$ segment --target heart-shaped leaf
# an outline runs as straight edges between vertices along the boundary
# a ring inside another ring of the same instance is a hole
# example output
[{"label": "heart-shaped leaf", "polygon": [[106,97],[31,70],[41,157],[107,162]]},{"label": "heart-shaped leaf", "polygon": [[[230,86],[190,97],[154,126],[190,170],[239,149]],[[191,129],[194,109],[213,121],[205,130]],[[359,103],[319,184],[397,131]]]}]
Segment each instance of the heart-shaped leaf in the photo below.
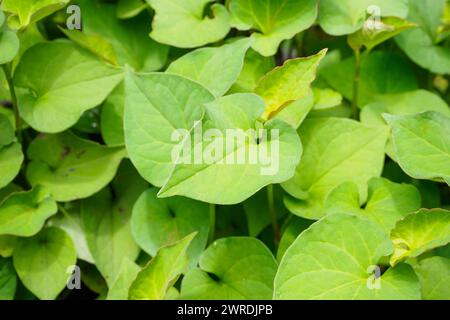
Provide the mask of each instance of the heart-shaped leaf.
[{"label": "heart-shaped leaf", "polygon": [[56,203],[51,197],[49,191],[42,187],[38,186],[33,189],[33,190],[26,192],[13,193],[0,203],[0,235],[13,235],[25,237],[33,236],[41,230],[46,220],[57,212],[57,207]]},{"label": "heart-shaped leaf", "polygon": [[274,299],[296,299],[371,300],[420,299],[420,286],[418,280],[411,267],[405,264],[389,269],[381,276],[380,260],[393,252],[393,246],[387,234],[374,223],[366,218],[344,214],[333,214],[321,220],[302,233],[287,251],[280,264],[275,280]]},{"label": "heart-shaped leaf", "polygon": [[0,65],[11,62],[15,57],[19,51],[20,43],[19,39],[15,33],[6,29],[5,31],[0,31]]},{"label": "heart-shaped leaf", "polygon": [[35,236],[30,238],[20,238],[15,249],[13,258],[14,266],[22,283],[35,295],[39,298],[45,300],[51,300],[56,298],[66,285],[70,274],[67,270],[76,264],[76,252],[71,238],[63,231],[57,228],[51,227],[43,230]]},{"label": "heart-shaped leaf", "polygon": [[222,300],[266,300],[271,299],[273,290],[273,281],[277,268],[277,263],[269,249],[259,240],[254,238],[240,237],[235,237],[231,238],[224,238],[216,241],[203,253],[199,263],[199,267],[188,272],[183,280],[181,290],[181,299]]},{"label": "heart-shaped leaf", "polygon": [[284,40],[293,38],[295,35],[308,28],[314,23],[318,13],[318,4],[317,0],[232,0],[228,2],[231,15],[231,25],[241,30],[256,30],[253,36],[255,40],[253,48],[264,56],[271,56],[276,53],[281,42]]},{"label": "heart-shaped leaf", "polygon": [[56,201],[67,201],[89,197],[103,188],[112,180],[122,159],[126,155],[126,151],[122,148],[111,148],[105,147],[91,141],[81,139],[68,132],[56,135],[42,135],[35,139],[30,145],[28,151],[28,156],[31,161],[27,169],[27,178],[33,186],[39,184],[48,188]]},{"label": "heart-shaped leaf", "polygon": [[305,121],[299,130],[300,138],[304,145],[304,152],[303,157],[294,177],[282,185],[287,192],[292,196],[285,199],[285,203],[290,211],[297,215],[310,219],[319,219],[326,214],[324,204],[328,193],[344,182],[351,181],[357,185],[362,199],[366,198],[366,185],[371,178],[380,176],[384,162],[384,151],[388,133],[386,128],[367,127],[355,121],[335,118],[315,118]]},{"label": "heart-shaped leaf", "polygon": [[[193,48],[198,47],[221,40],[226,36],[230,29],[228,12],[222,4],[216,3],[216,0],[195,0],[191,1],[179,0],[146,0],[151,6],[155,10],[156,14],[153,20],[151,37],[158,42],[181,48]],[[205,7],[210,5],[210,15],[205,14]]]},{"label": "heart-shaped leaf", "polygon": [[111,91],[122,80],[122,71],[103,62],[85,50],[79,48],[68,42],[58,41],[47,43],[40,43],[27,50],[16,69],[14,79],[14,83],[17,88],[18,102],[21,115],[31,127],[41,132],[54,133],[63,131],[76,123],[84,112],[101,104]]},{"label": "heart-shaped leaf", "polygon": [[244,201],[266,185],[284,182],[292,177],[296,166],[300,160],[302,149],[301,143],[298,136],[293,128],[280,120],[273,120],[268,122],[262,127],[263,133],[254,126],[265,108],[261,98],[253,94],[235,94],[218,99],[206,105],[208,120],[205,125],[204,137],[201,123],[193,129],[192,137],[187,137],[181,146],[180,156],[169,178],[158,194],[162,197],[167,197],[179,195],[210,203],[223,204],[234,204]]},{"label": "heart-shaped leaf", "polygon": [[0,146],[0,172],[2,173],[0,176],[0,188],[4,187],[12,181],[16,177],[19,172],[24,158],[21,145],[18,143],[13,143],[9,145],[4,147]]},{"label": "heart-shaped leaf", "polygon": [[414,265],[414,269],[420,281],[422,289],[422,298],[426,300],[447,300],[450,296],[450,259],[443,257],[436,256],[434,257],[427,258],[421,261],[416,265]]}]

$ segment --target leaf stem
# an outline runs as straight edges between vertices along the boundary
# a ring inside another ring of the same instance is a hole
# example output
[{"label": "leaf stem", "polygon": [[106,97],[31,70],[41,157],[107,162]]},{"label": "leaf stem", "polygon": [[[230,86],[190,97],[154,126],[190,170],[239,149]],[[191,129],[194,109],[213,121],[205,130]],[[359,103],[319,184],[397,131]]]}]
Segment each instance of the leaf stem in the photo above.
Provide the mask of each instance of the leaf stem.
[{"label": "leaf stem", "polygon": [[20,114],[18,108],[17,97],[16,95],[12,77],[12,65],[13,64],[9,63],[7,64],[3,64],[2,67],[5,74],[6,80],[8,84],[9,89],[11,96],[12,102],[15,118],[15,123],[17,135],[19,142],[22,142],[21,129],[21,119]]},{"label": "leaf stem", "polygon": [[353,89],[352,110],[352,117],[356,120],[360,119],[359,118],[359,111],[358,107],[359,93],[360,86],[361,72],[361,53],[359,49],[358,50],[354,50],[355,58],[355,70],[353,82]]},{"label": "leaf stem", "polygon": [[272,185],[268,185],[267,188],[267,196],[269,213],[271,220],[273,230],[274,234],[275,244],[278,244],[281,238],[281,234],[280,229],[278,222],[278,217],[275,206],[274,195],[274,186]]},{"label": "leaf stem", "polygon": [[209,204],[209,233],[208,244],[211,244],[214,240],[215,236],[216,218],[216,205],[214,204]]}]

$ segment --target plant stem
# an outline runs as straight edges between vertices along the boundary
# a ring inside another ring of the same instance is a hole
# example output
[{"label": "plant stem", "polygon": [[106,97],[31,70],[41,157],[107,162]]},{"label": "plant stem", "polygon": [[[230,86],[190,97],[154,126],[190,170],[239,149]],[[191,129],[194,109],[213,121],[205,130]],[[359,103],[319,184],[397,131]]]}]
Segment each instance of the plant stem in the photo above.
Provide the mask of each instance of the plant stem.
[{"label": "plant stem", "polygon": [[356,120],[360,119],[359,118],[358,102],[359,98],[359,90],[361,75],[361,55],[360,50],[354,50],[355,58],[355,70],[353,82],[353,89],[352,110],[352,117]]},{"label": "plant stem", "polygon": [[272,225],[274,234],[275,244],[278,244],[281,238],[281,234],[278,222],[278,218],[275,206],[274,197],[274,187],[273,185],[269,185],[268,187],[267,185],[267,196],[269,213],[271,220]]},{"label": "plant stem", "polygon": [[12,78],[12,64],[11,63],[7,64],[1,65],[5,74],[6,80],[8,84],[9,89],[11,96],[12,102],[15,118],[15,123],[17,135],[19,142],[22,142],[21,131],[21,120],[18,108],[17,98]]},{"label": "plant stem", "polygon": [[214,204],[209,204],[209,236],[208,243],[211,244],[214,240],[215,234],[216,216],[216,205]]}]

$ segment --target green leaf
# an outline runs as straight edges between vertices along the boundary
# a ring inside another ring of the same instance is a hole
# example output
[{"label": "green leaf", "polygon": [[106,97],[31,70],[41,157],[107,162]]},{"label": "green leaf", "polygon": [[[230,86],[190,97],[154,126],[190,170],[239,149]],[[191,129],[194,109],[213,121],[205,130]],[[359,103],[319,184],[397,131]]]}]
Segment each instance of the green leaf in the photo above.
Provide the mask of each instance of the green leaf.
[{"label": "green leaf", "polygon": [[238,78],[228,93],[247,93],[254,92],[258,82],[263,76],[275,67],[275,62],[273,57],[265,57],[261,55],[252,49],[248,50],[244,60],[244,65],[242,70]]},{"label": "green leaf", "polygon": [[275,288],[274,299],[302,299],[347,300],[393,300],[420,299],[420,284],[410,265],[402,264],[394,268],[390,268],[377,279],[374,273],[382,258],[389,255],[393,252],[393,246],[387,234],[374,223],[366,218],[344,214],[334,214],[326,217],[313,225],[301,234],[287,251],[280,264],[275,280]]},{"label": "green leaf", "polygon": [[161,248],[156,255],[138,274],[136,279],[132,284],[129,291],[129,300],[164,300],[169,290],[174,284],[182,273],[188,269],[189,260],[186,252],[196,234],[194,233],[187,236],[181,240],[169,246]]},{"label": "green leaf", "polygon": [[18,97],[19,108],[21,115],[28,124],[36,130],[49,133],[61,132],[75,124],[84,112],[99,105],[122,79],[122,74],[121,70],[105,64],[88,52],[64,41],[44,43],[38,44],[29,49],[23,56],[15,72],[14,81]]},{"label": "green leaf", "polygon": [[[418,89],[418,83],[413,69],[409,63],[398,55],[394,53],[386,51],[375,51],[366,56],[362,61],[360,82],[359,87],[359,95],[358,106],[362,107],[374,101],[380,95],[402,93]],[[321,70],[321,74],[331,87],[340,93],[347,99],[351,101],[353,97],[353,79],[355,72],[355,58],[348,58],[340,62],[328,65]]]},{"label": "green leaf", "polygon": [[208,206],[207,204],[180,197],[174,197],[166,199],[158,199],[157,195],[158,191],[155,187],[144,192],[135,203],[131,220],[131,227],[134,238],[141,248],[150,255],[155,256],[158,250],[163,247],[180,240],[193,232],[197,232],[197,235],[187,251],[187,253],[192,264],[196,264],[201,253],[204,249],[207,242],[209,230],[208,219]]},{"label": "green leaf", "polygon": [[245,55],[250,46],[251,41],[246,38],[223,46],[215,48],[206,48],[198,49],[189,53],[175,61],[168,67],[167,72],[171,73],[178,74],[201,84],[217,97],[223,96],[228,91],[238,78],[243,68]]},{"label": "green leaf", "polygon": [[402,220],[398,222],[391,234],[391,238],[395,246],[395,251],[390,261],[392,266],[405,259],[417,257],[423,253],[432,249],[445,245],[450,242],[450,211],[442,209],[431,209],[433,210],[422,209],[415,213],[408,215]]},{"label": "green leaf", "polygon": [[265,119],[269,119],[271,115],[277,112],[288,103],[304,98],[309,94],[311,83],[315,80],[317,67],[326,54],[327,50],[323,50],[316,55],[304,58],[299,58],[286,61],[282,67],[276,68],[261,78],[255,90],[264,100],[266,104],[266,109],[264,115]]},{"label": "green leaf", "polygon": [[282,259],[287,250],[294,242],[297,238],[302,232],[310,227],[313,221],[301,218],[294,216],[292,216],[289,221],[288,225],[286,226],[280,241],[278,248],[276,257],[278,262],[281,262]]},{"label": "green leaf", "polygon": [[90,51],[100,58],[113,65],[118,65],[116,54],[112,44],[100,36],[95,34],[91,35],[86,34],[78,30],[68,30],[61,28],[59,29],[71,40],[80,46]]},{"label": "green leaf", "polygon": [[15,134],[13,126],[7,116],[0,113],[0,146],[5,146],[10,144],[14,141],[15,137]]},{"label": "green leaf", "polygon": [[150,17],[146,14],[142,14],[137,17],[123,21],[117,19],[116,14],[117,6],[113,4],[101,3],[97,1],[85,0],[80,1],[83,21],[83,32],[88,35],[100,37],[110,44],[113,48],[119,64],[131,66],[134,70],[147,72],[154,71],[161,69],[166,63],[169,49],[168,47],[152,40],[148,35],[148,31],[150,28]]},{"label": "green leaf", "polygon": [[42,135],[35,139],[30,145],[28,151],[28,156],[31,161],[28,166],[27,171],[27,178],[33,186],[39,184],[48,188],[56,201],[69,201],[88,197],[99,191],[107,185],[113,178],[121,161],[126,154],[125,150],[121,148],[111,148],[105,147],[91,141],[81,139],[68,132],[56,135]]},{"label": "green leaf", "polygon": [[[450,109],[446,102],[439,96],[428,91],[422,90],[417,90],[404,93],[388,95],[384,95],[377,97],[377,101],[364,106],[360,114],[360,118],[362,123],[372,126],[386,126],[387,124],[383,117],[383,113],[388,113],[394,115],[411,115],[428,111],[436,111],[450,117]],[[386,152],[392,159],[396,159],[392,137],[390,137],[388,144],[386,147]]]},{"label": "green leaf", "polygon": [[413,185],[407,184],[397,184],[383,178],[373,178],[368,183],[368,196],[367,201],[360,199],[359,195],[358,186],[352,182],[347,182],[342,184],[336,188],[329,194],[325,203],[327,214],[338,213],[353,213],[357,215],[363,215],[370,218],[381,226],[388,235],[395,226],[397,222],[412,212],[414,212],[421,208],[421,197],[419,192]]},{"label": "green leaf", "polygon": [[141,269],[140,267],[130,260],[126,258],[124,258],[120,272],[108,291],[107,300],[128,300],[129,290],[132,284],[135,280],[137,276]]},{"label": "green leaf", "polygon": [[273,119],[278,119],[283,121],[291,125],[294,129],[298,129],[310,113],[314,106],[315,101],[314,100],[314,95],[310,89],[309,94],[305,97],[295,101],[287,104],[276,112]]},{"label": "green leaf", "polygon": [[443,178],[450,186],[450,118],[438,112],[431,111],[422,114],[403,116],[396,116],[385,114],[384,117],[392,128],[392,133],[395,153],[401,167],[408,175],[416,179],[432,179]]},{"label": "green leaf", "polygon": [[[221,40],[227,35],[230,29],[228,12],[225,7],[214,0],[196,0],[192,1],[178,0],[146,0],[156,12],[152,25],[152,31],[149,35],[156,41],[176,47],[185,48],[193,48],[198,47]],[[204,13],[206,6],[209,6],[210,16]]]},{"label": "green leaf", "polygon": [[144,10],[145,10],[146,6],[146,5],[143,0],[119,0],[117,5],[116,14],[119,19],[128,19],[136,16]]},{"label": "green leaf", "polygon": [[339,106],[343,103],[342,102],[343,98],[342,95],[335,91],[327,88],[326,89],[313,87],[312,92],[313,90],[314,104],[314,110],[321,110],[328,109]]},{"label": "green leaf", "polygon": [[273,290],[273,281],[277,268],[277,263],[269,249],[259,240],[255,238],[243,237],[234,237],[221,239],[215,242],[203,253],[199,264],[199,268],[193,269],[187,273],[183,280],[181,290],[181,298],[189,300],[193,299],[208,300],[267,300],[271,299]]},{"label": "green leaf", "polygon": [[76,252],[72,240],[65,232],[60,229],[52,227],[45,229],[35,236],[30,238],[20,238],[15,249],[13,258],[14,266],[20,279],[25,286],[29,290],[40,299],[47,300],[51,300],[56,298],[66,285],[70,275],[67,270],[76,263]]},{"label": "green leaf", "polygon": [[416,265],[414,265],[414,269],[420,281],[422,289],[422,298],[426,300],[450,300],[450,259],[436,256],[422,260]]},{"label": "green leaf", "polygon": [[386,17],[370,24],[365,23],[364,27],[355,33],[349,36],[348,41],[351,47],[355,50],[360,50],[363,46],[367,48],[368,51],[370,51],[375,47],[380,44],[396,36],[404,31],[412,28],[416,26],[416,25],[404,19],[395,17]]},{"label": "green leaf", "polygon": [[255,30],[253,36],[255,40],[253,48],[264,56],[271,56],[276,53],[281,42],[284,40],[290,39],[300,32],[309,28],[314,23],[318,13],[318,5],[316,0],[232,0],[228,2],[231,15],[231,25],[240,30]]},{"label": "green leaf", "polygon": [[[382,17],[395,17],[406,18],[408,11],[408,0],[328,0],[321,0],[319,10],[320,14],[319,19],[320,26],[324,29],[326,33],[336,36],[342,35],[351,34],[361,29],[366,21],[368,12],[374,16],[368,18],[377,19],[377,13]],[[375,12],[370,10],[371,9],[377,9]]]},{"label": "green leaf", "polygon": [[18,143],[13,143],[4,147],[0,146],[0,172],[3,172],[0,176],[0,188],[2,188],[8,184],[16,177],[20,170],[24,157],[22,151],[22,146]]},{"label": "green leaf", "polygon": [[13,300],[16,292],[17,282],[17,277],[13,267],[11,261],[6,259],[0,258],[0,301],[5,300]]},{"label": "green leaf", "polygon": [[15,57],[19,51],[20,44],[19,39],[15,33],[11,31],[7,30],[3,31],[0,30],[0,65],[11,62]]},{"label": "green leaf", "polygon": [[3,0],[1,5],[1,9],[12,14],[9,20],[14,20],[11,22],[14,22],[13,26],[19,28],[23,28],[34,22],[39,20],[64,7],[70,0]]},{"label": "green leaf", "polygon": [[133,261],[137,258],[140,250],[133,238],[131,231],[130,222],[133,206],[139,196],[148,186],[136,172],[129,162],[124,162],[119,171],[111,186],[103,190],[92,197],[81,201],[81,222],[88,246],[97,267],[109,286],[113,284],[120,272],[124,260],[127,259]]},{"label": "green leaf", "polygon": [[303,157],[294,177],[281,186],[292,196],[285,199],[285,203],[290,211],[297,215],[310,219],[319,219],[327,214],[324,207],[327,194],[343,182],[352,181],[357,185],[362,199],[366,198],[367,191],[366,187],[367,183],[371,178],[380,176],[384,165],[384,149],[388,134],[388,129],[369,127],[348,119],[328,118],[315,118],[305,121],[299,130],[300,137],[304,145],[304,152]]},{"label": "green leaf", "polygon": [[[176,195],[184,196],[205,202],[219,204],[234,204],[244,201],[266,185],[284,182],[293,176],[295,168],[301,157],[302,148],[299,138],[294,129],[287,124],[279,120],[273,120],[266,123],[261,127],[268,133],[259,140],[256,135],[256,123],[264,109],[264,104],[260,97],[253,94],[235,94],[218,99],[206,105],[208,118],[205,122],[205,128],[199,125],[193,129],[192,139],[187,138],[183,143],[181,153],[168,180],[158,194],[161,197],[170,197]],[[209,131],[210,126],[215,131]],[[203,140],[203,130],[206,136]],[[212,135],[208,139],[208,132]]]},{"label": "green leaf", "polygon": [[[253,196],[244,202],[243,205],[247,219],[248,229],[248,234],[253,237],[258,237],[263,231],[267,227],[271,224],[271,213],[269,212],[268,193],[267,188],[264,188]],[[282,189],[278,186],[274,186],[274,203],[275,209],[277,214],[280,219],[287,215],[288,212],[284,206],[283,201],[283,197],[284,193]]]},{"label": "green leaf", "polygon": [[409,0],[409,13],[408,20],[417,24],[419,27],[403,33],[395,39],[400,47],[416,64],[437,74],[450,74],[450,51],[448,46],[440,45],[440,35],[438,31],[441,23],[441,19],[444,15],[444,8],[446,4],[446,0],[425,1],[423,0]]},{"label": "green leaf", "polygon": [[14,193],[12,194],[0,203],[0,235],[12,235],[26,237],[32,236],[38,233],[42,228],[46,220],[57,212],[57,207],[56,203],[51,197],[49,191],[42,187],[38,186],[27,192]]},{"label": "green leaf", "polygon": [[162,186],[172,170],[173,163],[171,157],[172,152],[179,142],[173,141],[172,136],[175,130],[182,129],[191,130],[195,122],[201,120],[204,114],[203,104],[211,101],[215,98],[203,87],[189,80],[176,75],[156,73],[144,75],[136,75],[128,72],[125,81],[125,116],[124,121],[126,145],[131,160],[141,175],[152,184],[158,187]]},{"label": "green leaf", "polygon": [[108,97],[102,107],[101,112],[101,121],[100,126],[102,137],[105,142],[108,146],[123,146],[125,143],[123,123],[124,119],[125,93],[124,82],[121,82],[113,91]]}]

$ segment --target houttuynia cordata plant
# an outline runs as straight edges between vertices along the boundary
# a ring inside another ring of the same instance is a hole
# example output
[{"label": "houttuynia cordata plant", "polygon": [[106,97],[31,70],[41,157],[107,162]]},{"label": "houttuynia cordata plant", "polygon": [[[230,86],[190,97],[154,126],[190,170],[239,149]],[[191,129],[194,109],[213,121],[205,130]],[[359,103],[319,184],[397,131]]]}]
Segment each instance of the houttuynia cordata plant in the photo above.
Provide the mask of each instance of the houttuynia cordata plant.
[{"label": "houttuynia cordata plant", "polygon": [[65,299],[85,297],[114,300],[211,299],[223,300],[314,299],[450,299],[450,0],[163,0],[1,0],[0,13],[0,299]]}]

